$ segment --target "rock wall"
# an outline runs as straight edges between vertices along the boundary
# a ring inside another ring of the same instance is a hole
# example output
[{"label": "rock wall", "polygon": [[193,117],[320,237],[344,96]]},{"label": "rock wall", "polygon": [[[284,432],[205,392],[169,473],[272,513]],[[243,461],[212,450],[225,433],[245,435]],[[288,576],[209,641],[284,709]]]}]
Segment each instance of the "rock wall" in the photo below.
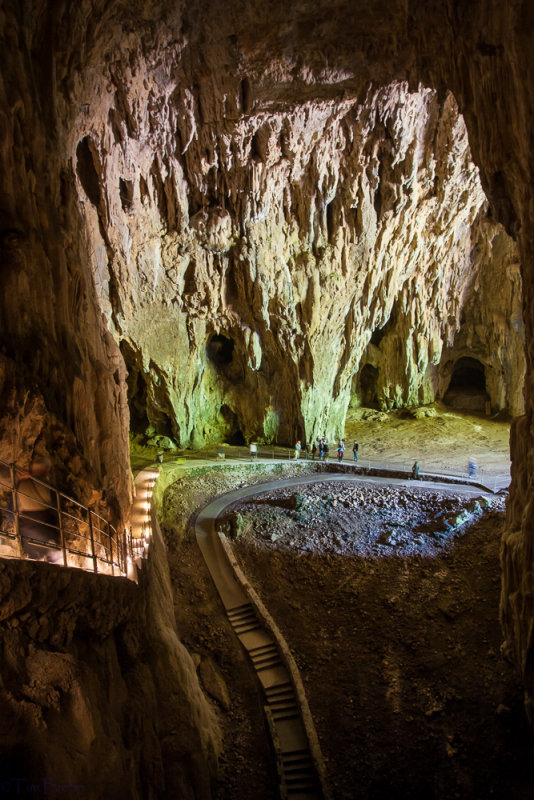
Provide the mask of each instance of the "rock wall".
[{"label": "rock wall", "polygon": [[[446,398],[455,367],[461,359],[476,359],[483,368],[487,399],[493,412],[505,409],[515,417],[524,413],[524,335],[520,267],[516,245],[500,226],[490,222],[484,216],[463,232],[468,240],[462,242],[460,251],[464,270],[442,275],[443,264],[438,257],[435,278],[421,282],[419,274],[398,293],[388,322],[373,334],[353,381],[352,405],[372,405],[383,409],[401,406],[430,403]],[[444,303],[439,294],[455,298],[455,303]],[[484,400],[472,406],[484,411]]]},{"label": "rock wall", "polygon": [[[96,101],[86,86],[70,99],[74,106],[89,109],[70,132],[71,157],[90,242],[93,273],[101,307],[128,366],[133,424],[197,447],[212,439],[240,436],[285,442],[326,431],[331,437],[342,432],[354,375],[366,364],[365,347],[389,323],[378,375],[379,404],[387,407],[433,401],[438,394],[439,367],[444,350],[463,337],[462,352],[476,352],[499,377],[489,386],[494,406],[521,412],[522,334],[510,326],[506,307],[493,308],[486,294],[499,279],[514,309],[520,305],[520,282],[491,241],[501,239],[517,262],[514,244],[501,227],[486,218],[487,203],[470,153],[464,122],[450,93],[441,102],[435,91],[396,82],[367,92],[362,101],[353,87],[339,96],[301,99],[296,90],[274,103],[271,86],[258,86],[247,109],[240,81],[187,88],[187,56],[173,44],[168,65],[153,69],[160,52],[131,51],[127,70],[114,74]],[[475,316],[479,335],[476,343],[461,331],[464,308],[474,293],[485,311]]]},{"label": "rock wall", "polygon": [[[18,392],[19,412],[23,409],[25,392],[35,390],[44,402],[44,408],[64,424],[66,434],[74,437],[95,476],[96,488],[104,490],[111,507],[124,515],[129,503],[128,434],[128,412],[124,362],[96,302],[91,275],[87,267],[86,242],[77,205],[72,169],[63,151],[55,102],[54,57],[49,42],[53,23],[36,3],[5,3],[0,10],[0,256],[2,267],[2,292],[0,298],[1,348],[8,364],[7,373],[15,373],[24,391]],[[2,416],[17,413],[3,403]]]},{"label": "rock wall", "polygon": [[211,781],[220,744],[218,723],[199,686],[194,664],[178,640],[163,545],[156,537],[148,562],[141,573],[139,586],[125,579],[91,575],[82,571],[29,562],[0,561],[0,644],[2,655],[0,671],[0,704],[3,722],[0,734],[0,777],[3,792],[10,797],[36,792],[44,794],[77,793],[89,798],[144,798],[170,796],[190,799],[211,797]]}]

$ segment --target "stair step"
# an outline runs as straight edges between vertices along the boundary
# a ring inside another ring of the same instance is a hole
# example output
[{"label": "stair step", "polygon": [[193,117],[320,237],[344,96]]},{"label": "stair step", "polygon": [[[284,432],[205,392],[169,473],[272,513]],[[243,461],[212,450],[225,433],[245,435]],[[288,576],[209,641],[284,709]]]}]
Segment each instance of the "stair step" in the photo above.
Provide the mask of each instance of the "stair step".
[{"label": "stair step", "polygon": [[280,658],[278,653],[274,653],[259,657],[250,657],[256,667],[262,665],[273,662],[280,663]]},{"label": "stair step", "polygon": [[284,683],[269,687],[264,691],[269,699],[273,698],[288,692],[288,691],[293,692],[293,686],[289,681]]},{"label": "stair step", "polygon": [[311,755],[309,749],[296,750],[298,751],[285,752],[281,753],[281,758],[284,766],[294,765],[300,763],[309,762],[307,763],[312,763]]},{"label": "stair step", "polygon": [[251,623],[242,627],[234,627],[234,630],[237,635],[240,635],[254,631],[261,630],[261,629],[258,623]]},{"label": "stair step", "polygon": [[294,767],[284,768],[284,774],[289,776],[294,775],[296,776],[301,775],[305,777],[313,776],[315,779],[315,772],[312,764],[310,764],[309,767]]},{"label": "stair step", "polygon": [[277,713],[279,714],[273,714],[273,718],[275,722],[281,722],[283,721],[299,719],[300,715],[298,709],[294,711],[282,712]]},{"label": "stair step", "polygon": [[276,649],[276,644],[273,639],[273,641],[268,642],[261,645],[259,645],[250,649],[250,652],[261,652],[261,651],[275,647]]}]

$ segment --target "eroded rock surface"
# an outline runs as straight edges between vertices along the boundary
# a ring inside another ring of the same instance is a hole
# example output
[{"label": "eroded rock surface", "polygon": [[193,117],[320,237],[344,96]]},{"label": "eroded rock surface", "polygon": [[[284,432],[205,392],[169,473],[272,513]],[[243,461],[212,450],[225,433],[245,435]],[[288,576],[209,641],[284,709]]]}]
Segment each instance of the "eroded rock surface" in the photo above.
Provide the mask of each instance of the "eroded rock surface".
[{"label": "eroded rock surface", "polygon": [[[2,789],[12,797],[32,791],[60,793],[51,786],[78,787],[63,790],[93,798],[172,796],[209,799],[219,744],[219,729],[214,713],[200,689],[193,662],[176,635],[163,543],[156,542],[141,575],[140,587],[125,579],[91,575],[82,571],[28,562],[0,561],[0,604],[2,663],[0,671],[0,703],[4,725],[0,736]],[[45,791],[45,780],[52,782]]]},{"label": "eroded rock surface", "polygon": [[[410,90],[405,82],[369,90],[362,102],[348,92],[342,97],[301,101],[297,93],[275,106],[260,88],[252,112],[229,114],[214,84],[200,101],[176,87],[175,65],[163,85],[155,88],[150,59],[140,58],[121,79],[120,94],[135,124],[112,136],[109,119],[117,121],[116,94],[108,93],[106,114],[99,98],[98,119],[78,119],[71,146],[76,148],[77,186],[86,221],[100,306],[127,362],[133,423],[171,434],[181,445],[237,435],[285,442],[325,430],[330,436],[341,430],[353,383],[357,402],[363,399],[358,375],[370,364],[377,369],[372,400],[385,407],[431,402],[446,391],[455,359],[468,353],[486,365],[488,395],[495,407],[522,411],[522,336],[519,268],[516,247],[501,227],[487,219],[487,203],[470,154],[464,122],[450,93],[442,103],[433,89]],[[501,282],[504,291],[494,300],[494,283]],[[159,92],[157,107],[150,100]]]}]

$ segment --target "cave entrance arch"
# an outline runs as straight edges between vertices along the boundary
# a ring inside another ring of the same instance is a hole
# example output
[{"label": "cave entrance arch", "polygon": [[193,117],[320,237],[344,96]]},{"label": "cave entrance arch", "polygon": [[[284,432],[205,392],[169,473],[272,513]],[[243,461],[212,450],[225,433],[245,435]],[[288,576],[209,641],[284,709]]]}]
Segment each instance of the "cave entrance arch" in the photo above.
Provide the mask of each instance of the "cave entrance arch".
[{"label": "cave entrance arch", "polygon": [[220,411],[220,415],[227,429],[224,441],[227,444],[235,446],[244,446],[246,442],[245,438],[240,428],[237,415],[227,404],[222,404]]},{"label": "cave entrance arch", "polygon": [[470,357],[460,357],[454,365],[448,388],[443,398],[445,403],[454,408],[466,410],[484,411],[489,400],[486,385],[486,372],[484,364],[476,358]]},{"label": "cave entrance arch", "polygon": [[368,408],[378,408],[377,383],[378,385],[378,369],[367,362],[360,372],[358,378],[359,398],[362,405]]}]

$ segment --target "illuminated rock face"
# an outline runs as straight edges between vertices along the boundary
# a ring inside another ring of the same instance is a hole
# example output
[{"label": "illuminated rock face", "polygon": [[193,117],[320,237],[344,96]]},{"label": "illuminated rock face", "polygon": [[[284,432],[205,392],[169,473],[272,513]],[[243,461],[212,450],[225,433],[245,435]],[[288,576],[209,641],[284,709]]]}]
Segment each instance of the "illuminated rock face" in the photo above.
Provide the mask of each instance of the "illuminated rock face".
[{"label": "illuminated rock face", "polygon": [[[513,484],[503,552],[503,619],[510,646],[530,688],[534,690],[532,617],[534,536],[532,476],[534,217],[531,139],[534,17],[529,2],[480,0],[469,3],[337,2],[261,3],[257,0],[187,4],[87,0],[33,4],[7,0],[0,11],[0,225],[3,280],[1,336],[6,357],[17,363],[22,389],[37,384],[48,407],[72,430],[100,485],[124,512],[129,498],[127,371],[132,414],[140,426],[151,424],[184,444],[232,434],[283,440],[339,430],[348,402],[369,393],[382,405],[423,402],[446,393],[456,361],[474,358],[485,368],[485,384],[493,406],[520,411],[522,365],[518,262],[522,265],[526,354],[525,413],[513,439]],[[470,145],[489,203],[487,210],[453,97],[457,100],[468,127]]]},{"label": "illuminated rock face", "polygon": [[[511,318],[521,321],[519,266],[514,244],[500,226],[487,220],[487,204],[470,154],[465,127],[451,94],[441,104],[434,90],[409,91],[404,82],[369,91],[362,103],[354,96],[301,102],[292,97],[275,109],[260,89],[251,110],[240,109],[239,84],[233,85],[232,113],[215,83],[201,99],[177,87],[176,66],[157,72],[160,87],[155,86],[151,61],[140,56],[99,101],[97,118],[78,120],[70,139],[100,305],[128,366],[133,424],[174,438],[183,445],[236,436],[288,442],[325,431],[331,437],[341,432],[353,385],[358,400],[359,373],[370,358],[378,361],[376,400],[386,407],[432,402],[447,379],[440,367],[445,351],[451,365],[458,353],[476,355],[495,378],[487,387],[494,407],[522,411],[522,325],[515,331]],[[382,329],[388,331],[370,355],[365,348]],[[491,302],[495,282],[503,285],[504,298]]]}]

